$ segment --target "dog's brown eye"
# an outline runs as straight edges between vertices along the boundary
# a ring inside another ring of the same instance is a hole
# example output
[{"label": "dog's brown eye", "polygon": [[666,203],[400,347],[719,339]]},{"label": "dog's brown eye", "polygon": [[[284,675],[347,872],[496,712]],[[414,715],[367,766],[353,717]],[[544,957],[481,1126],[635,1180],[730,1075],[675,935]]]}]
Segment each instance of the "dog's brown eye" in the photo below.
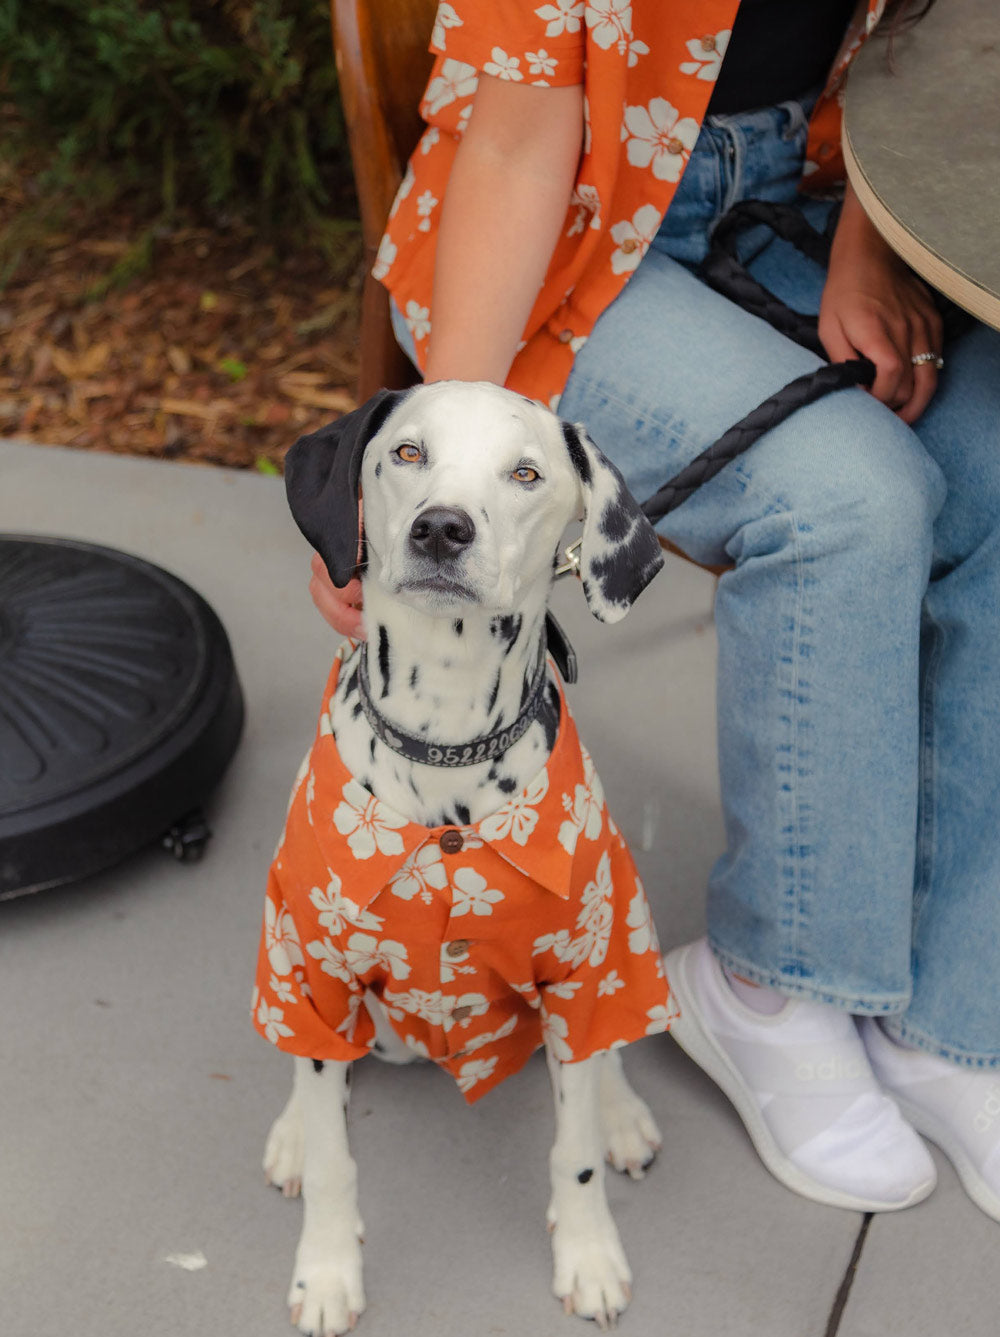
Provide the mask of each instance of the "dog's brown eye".
[{"label": "dog's brown eye", "polygon": [[516,481],[520,483],[530,483],[536,481],[540,476],[537,470],[529,466],[521,466],[514,470],[511,476]]},{"label": "dog's brown eye", "polygon": [[419,463],[422,457],[422,452],[418,446],[411,444],[404,444],[397,449],[395,453],[401,460],[407,463]]}]

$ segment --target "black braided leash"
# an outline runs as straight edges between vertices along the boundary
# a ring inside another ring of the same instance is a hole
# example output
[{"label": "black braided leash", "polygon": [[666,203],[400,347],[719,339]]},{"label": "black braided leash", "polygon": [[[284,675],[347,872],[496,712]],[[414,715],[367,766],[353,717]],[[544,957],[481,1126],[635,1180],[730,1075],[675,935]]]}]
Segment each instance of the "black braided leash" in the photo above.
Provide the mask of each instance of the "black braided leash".
[{"label": "black braided leash", "polygon": [[828,362],[817,332],[817,318],[794,311],[754,279],[735,256],[740,235],[749,227],[764,224],[825,269],[829,259],[831,239],[813,228],[795,207],[757,200],[739,202],[720,220],[713,233],[709,254],[701,267],[701,276],[712,288],[824,359],[827,364],[788,383],[728,430],[642,504],[641,509],[653,524],[683,503],[699,487],[795,411],[836,390],[873,384],[876,366],[866,357],[835,363]]}]

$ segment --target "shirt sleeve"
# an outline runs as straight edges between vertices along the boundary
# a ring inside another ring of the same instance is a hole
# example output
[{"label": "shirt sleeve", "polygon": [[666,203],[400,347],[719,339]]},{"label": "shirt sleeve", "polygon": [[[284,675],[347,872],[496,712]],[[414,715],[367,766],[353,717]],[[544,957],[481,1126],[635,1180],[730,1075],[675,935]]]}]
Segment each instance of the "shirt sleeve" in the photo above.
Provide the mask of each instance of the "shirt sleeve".
[{"label": "shirt sleeve", "polygon": [[506,80],[542,86],[563,86],[583,83],[585,39],[584,0],[490,0],[442,0],[438,7],[430,49],[450,62]]},{"label": "shirt sleeve", "polygon": [[324,1060],[351,1061],[367,1053],[375,1032],[372,1021],[363,1003],[364,988],[348,967],[338,947],[325,935],[306,941],[283,897],[278,876],[272,868],[267,890],[253,1002],[253,1023],[260,1034],[283,1051],[302,1057]]},{"label": "shirt sleeve", "polygon": [[559,978],[539,987],[546,1044],[563,1063],[577,1061],[668,1029],[678,1013],[665,977],[651,910],[631,857],[618,831],[598,860],[594,877],[585,885],[575,929],[567,941],[555,943],[557,955],[571,968]]}]

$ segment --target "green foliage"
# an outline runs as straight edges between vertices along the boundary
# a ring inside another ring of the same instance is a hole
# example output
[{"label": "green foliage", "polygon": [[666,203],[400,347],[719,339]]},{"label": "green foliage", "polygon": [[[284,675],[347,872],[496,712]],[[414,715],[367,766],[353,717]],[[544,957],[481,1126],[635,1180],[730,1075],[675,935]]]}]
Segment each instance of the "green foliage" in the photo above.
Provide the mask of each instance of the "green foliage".
[{"label": "green foliage", "polygon": [[14,139],[7,130],[5,151],[45,156],[43,187],[51,191],[81,189],[106,204],[130,194],[168,217],[177,206],[200,208],[216,219],[241,216],[263,226],[308,225],[330,214],[352,214],[353,203],[343,121],[337,96],[327,0],[60,0],[0,0],[0,91],[14,110]]}]

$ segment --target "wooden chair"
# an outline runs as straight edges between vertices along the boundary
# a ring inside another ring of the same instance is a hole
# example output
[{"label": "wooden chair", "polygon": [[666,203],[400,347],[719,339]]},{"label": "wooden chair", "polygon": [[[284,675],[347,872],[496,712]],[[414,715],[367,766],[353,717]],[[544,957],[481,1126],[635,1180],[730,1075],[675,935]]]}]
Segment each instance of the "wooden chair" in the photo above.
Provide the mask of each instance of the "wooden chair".
[{"label": "wooden chair", "polygon": [[392,202],[403,177],[409,157],[424,127],[417,110],[433,62],[428,46],[438,0],[331,0],[334,51],[361,216],[366,272],[362,296],[358,398],[362,402],[382,387],[405,388],[420,378],[392,334],[387,290],[370,275]]},{"label": "wooden chair", "polygon": [[[389,211],[424,125],[417,110],[434,60],[428,48],[438,0],[331,0],[334,51],[361,216],[366,272],[362,296],[358,396],[361,403],[381,388],[405,388],[419,381],[419,375],[396,342],[391,326],[388,293],[371,273]],[[661,536],[663,548],[685,558],[685,554]],[[727,568],[708,567],[716,576]]]}]

